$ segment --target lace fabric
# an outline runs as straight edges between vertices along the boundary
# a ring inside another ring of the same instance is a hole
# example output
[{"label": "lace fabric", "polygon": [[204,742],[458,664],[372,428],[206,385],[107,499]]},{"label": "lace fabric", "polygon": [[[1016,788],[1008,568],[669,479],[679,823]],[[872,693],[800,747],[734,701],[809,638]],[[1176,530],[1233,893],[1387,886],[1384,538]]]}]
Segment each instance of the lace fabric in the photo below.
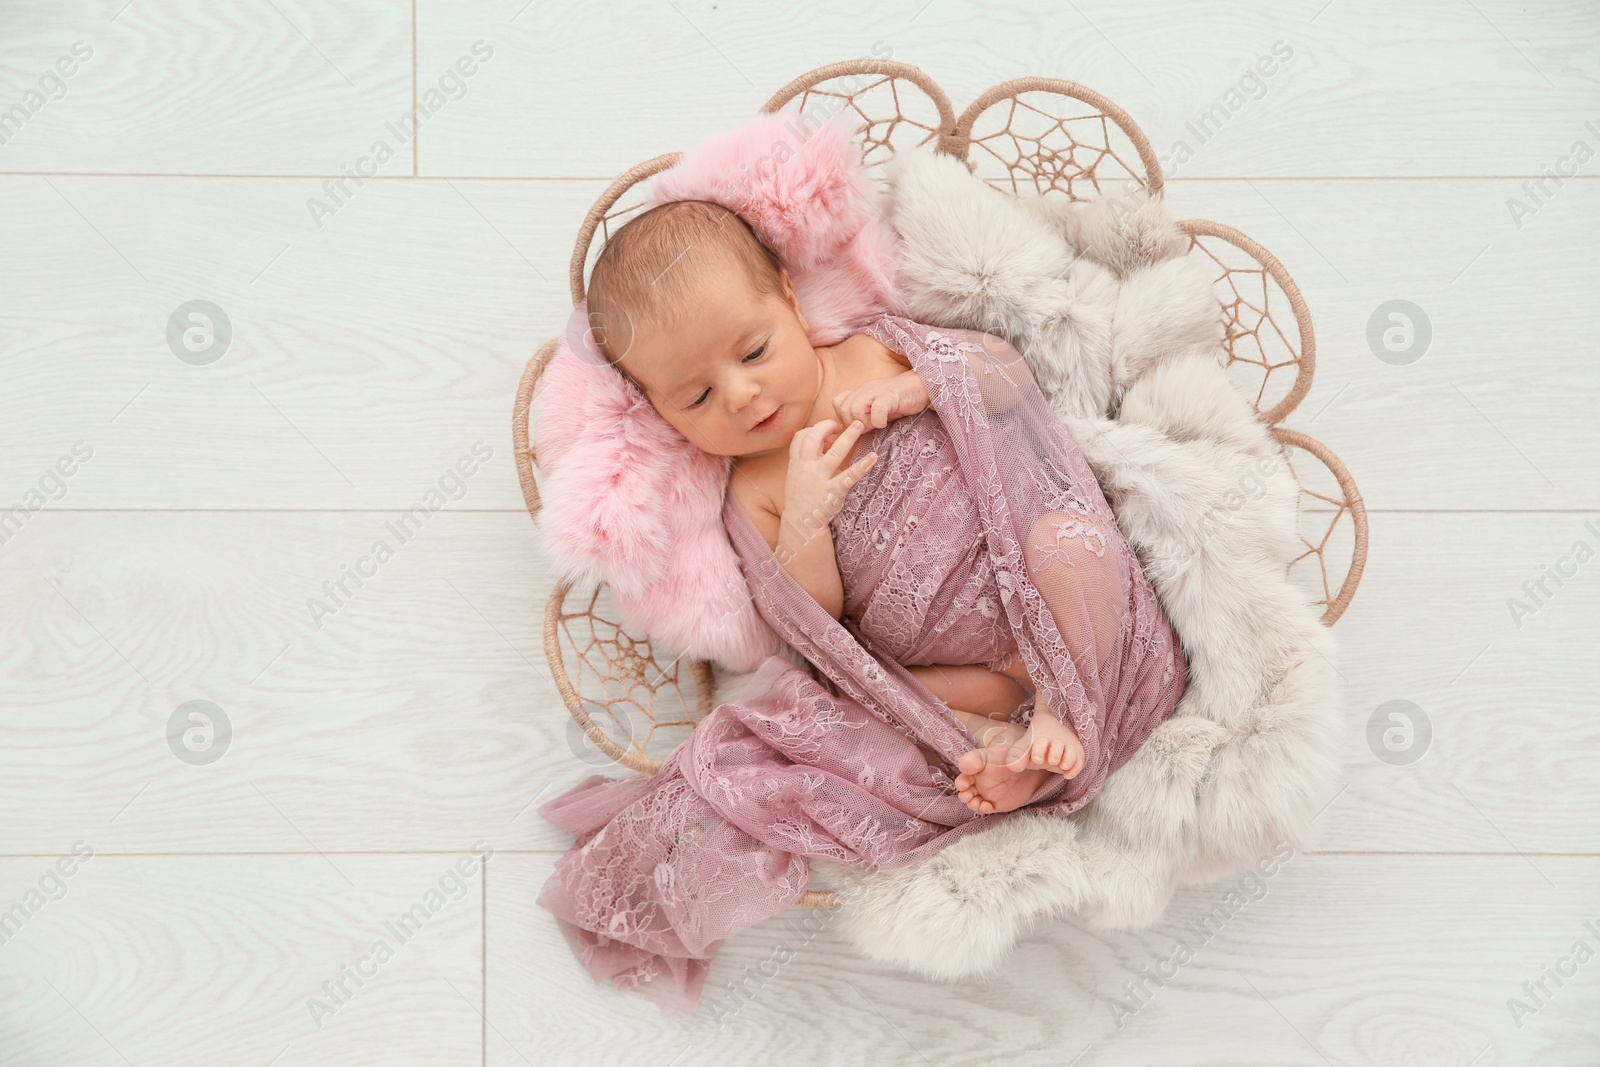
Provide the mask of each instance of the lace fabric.
[{"label": "lace fabric", "polygon": [[[721,940],[793,905],[809,886],[808,856],[864,868],[893,868],[920,861],[962,837],[1027,811],[1067,815],[1085,805],[1176,705],[1188,677],[1181,645],[1087,464],[1014,347],[994,336],[881,315],[862,330],[909,359],[931,396],[929,409],[863,435],[855,454],[880,454],[830,523],[845,594],[844,618],[836,621],[790,577],[731,493],[722,515],[759,613],[814,667],[816,677],[775,655],[752,676],[739,702],[719,704],[649,779],[588,778],[539,812],[578,838],[539,895],[588,971],[619,986],[640,986],[666,1009],[693,1009]],[[1036,692],[1012,717],[1051,713],[1072,727],[1085,748],[1085,766],[1073,780],[1053,775],[1028,804],[1014,812],[977,815],[953,793],[954,761],[977,745],[972,733],[906,667],[979,663],[997,669],[1020,658]],[[930,765],[919,744],[937,753],[943,765]]]}]

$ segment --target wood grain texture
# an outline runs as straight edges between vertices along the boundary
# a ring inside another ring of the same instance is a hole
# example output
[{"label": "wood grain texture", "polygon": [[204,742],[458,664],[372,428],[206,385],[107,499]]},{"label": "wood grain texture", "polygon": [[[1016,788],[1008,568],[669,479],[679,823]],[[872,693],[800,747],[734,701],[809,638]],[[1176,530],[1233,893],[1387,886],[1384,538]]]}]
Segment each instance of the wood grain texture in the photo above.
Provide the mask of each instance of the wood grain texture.
[{"label": "wood grain texture", "polygon": [[1138,933],[1097,930],[1075,919],[1039,923],[994,976],[949,984],[927,982],[860,959],[829,917],[794,908],[729,942],[713,963],[699,1014],[662,1019],[635,994],[596,984],[577,964],[535,896],[554,869],[555,855],[497,858],[489,910],[488,1018],[490,1064],[756,1063],[846,1065],[872,1061],[907,1065],[1017,1062],[1028,1064],[1409,1064],[1578,1065],[1591,1063],[1600,1043],[1596,984],[1575,976],[1519,1028],[1505,1002],[1583,938],[1595,947],[1600,877],[1596,857],[1548,857],[1539,861],[1551,883],[1514,856],[1294,856],[1267,874],[1182,890],[1161,924]]},{"label": "wood grain texture", "polygon": [[[1499,2],[1464,8],[1441,0],[1375,8],[1359,4],[1232,5],[1218,2],[1082,3],[917,4],[869,9],[834,1],[809,6],[802,21],[777,8],[753,9],[708,1],[618,6],[601,13],[572,2],[540,4],[517,13],[523,0],[476,5],[420,0],[419,76],[442,69],[476,38],[489,37],[500,51],[482,81],[423,143],[420,174],[607,178],[661,152],[681,150],[755,110],[789,78],[829,62],[876,55],[917,65],[934,77],[959,110],[999,81],[1030,74],[1066,78],[1103,93],[1130,113],[1163,158],[1187,140],[1194,156],[1174,169],[1182,177],[1320,177],[1533,175],[1562,155],[1595,117],[1600,71],[1596,13],[1580,1],[1525,10]],[[1238,82],[1281,40],[1293,55],[1256,89]],[[1219,103],[1233,106],[1204,143],[1186,129]],[[506,137],[506,115],[523,115],[539,136]],[[603,136],[596,136],[593,115],[607,115]]]},{"label": "wood grain texture", "polygon": [[[140,797],[118,826],[118,852],[252,851],[456,849],[481,836],[500,849],[563,849],[569,840],[529,808],[593,774],[627,775],[586,745],[549,678],[542,649],[542,613],[552,580],[525,514],[444,510],[403,545],[386,529],[395,516],[380,513],[62,513],[42,515],[4,550],[0,580],[0,673],[9,712],[0,722],[0,799],[10,810],[2,840],[8,852],[54,849],[71,827],[94,825]],[[1589,853],[1600,838],[1600,789],[1589,769],[1600,738],[1593,707],[1600,574],[1583,569],[1519,625],[1505,602],[1582,538],[1600,544],[1579,515],[1378,513],[1372,518],[1374,553],[1361,594],[1335,630],[1344,721],[1339,748],[1348,785],[1320,822],[1323,848],[1364,851]],[[167,741],[168,722],[178,705],[197,698],[216,702],[233,724],[231,747],[214,765],[193,766],[176,759]],[[1409,699],[1432,723],[1429,747],[1407,767],[1381,763],[1367,743],[1367,722],[1382,704]],[[380,539],[393,543],[395,555],[317,627],[307,605]],[[662,733],[651,754],[664,756],[682,735]]]},{"label": "wood grain texture", "polygon": [[[132,857],[95,854],[61,881],[65,893],[44,903],[0,948],[0,1064],[263,1064],[394,1063],[454,1065],[476,1061],[482,1026],[481,889],[477,873],[463,880],[454,865],[471,847],[457,853],[397,855],[173,856]],[[10,908],[51,871],[55,856],[0,859],[0,903]],[[104,821],[66,831],[95,846],[115,833]],[[69,853],[73,843],[63,837],[58,852]]]},{"label": "wood grain texture", "polygon": [[[99,508],[406,508],[475,440],[508,450],[511,396],[527,356],[562,329],[570,303],[563,278],[575,227],[602,183],[407,181],[369,183],[318,231],[303,206],[318,187],[308,179],[9,178],[0,178],[0,231],[21,253],[0,266],[0,300],[10,332],[3,360],[9,415],[0,425],[0,501],[12,506],[76,440],[95,449],[95,458],[70,480],[65,506]],[[1568,295],[1574,280],[1600,272],[1600,182],[1570,183],[1518,231],[1503,203],[1517,188],[1507,181],[1174,182],[1168,194],[1177,214],[1223,220],[1262,241],[1286,263],[1312,308],[1320,348],[1314,387],[1285,424],[1317,436],[1345,460],[1372,509],[1600,509],[1600,427],[1586,415],[1600,404],[1600,366],[1592,357],[1600,309]],[[187,365],[167,347],[166,322],[181,303],[209,298],[233,321],[233,341],[216,363]],[[1381,304],[1400,297],[1420,305],[1432,326],[1430,349],[1407,367],[1381,362],[1367,343],[1368,322]],[[473,482],[471,506],[523,510],[519,487],[509,476]],[[94,291],[91,303],[62,307],[59,293]]]},{"label": "wood grain texture", "polygon": [[[0,67],[6,89],[0,107],[10,109],[80,40],[90,56],[56,90],[47,85],[42,94],[61,94],[40,104],[0,150],[0,170],[31,172],[199,174],[340,174],[342,165],[352,165],[411,105],[411,17],[407,0],[329,5],[293,0],[252,3],[199,4],[184,0],[116,0],[106,3],[72,2],[7,6],[0,19],[5,45]],[[409,147],[392,165],[404,174],[413,173]]]},{"label": "wood grain texture", "polygon": [[[0,115],[81,38],[94,52],[0,147],[0,515],[34,489],[53,498],[0,541],[0,1065],[812,1064],[1589,1066],[1600,1061],[1593,959],[1518,1024],[1507,1003],[1584,939],[1600,950],[1596,569],[1573,546],[1600,547],[1598,314],[1584,286],[1600,267],[1600,163],[1532,197],[1524,186],[1585,142],[1599,149],[1600,24],[1592,5],[1252,3],[810,5],[621,4],[369,0],[355,4],[79,1],[0,6]],[[1186,888],[1154,930],[1111,933],[1071,919],[1039,923],[991,979],[944,986],[862,960],[838,926],[793,909],[724,945],[702,1015],[663,1020],[645,999],[590,982],[535,897],[568,842],[533,810],[591,773],[621,774],[586,750],[545,671],[539,620],[552,582],[510,465],[509,406],[522,363],[566,320],[566,264],[578,220],[615,173],[736,124],[797,72],[874,50],[927,70],[960,106],[997,81],[1030,73],[1074,79],[1127,108],[1165,159],[1175,213],[1235,225],[1282,259],[1315,313],[1317,384],[1286,423],[1333,447],[1361,485],[1373,522],[1367,579],[1338,629],[1344,789],[1319,818],[1317,848],[1257,882]],[[479,843],[497,854],[319,1028],[306,1004]],[[234,333],[223,357],[201,366],[177,358],[166,334],[176,308],[198,298],[221,306]],[[1368,320],[1394,298],[1421,306],[1434,335],[1423,359],[1393,367],[1371,351]],[[167,736],[176,708],[197,699],[222,707],[234,733],[216,763],[185,762]],[[1393,700],[1412,701],[1433,728],[1421,759],[1383,763],[1368,742],[1368,720]],[[412,537],[388,530],[480,442],[494,453]],[[381,541],[394,553],[316,619],[308,603]],[[1292,49],[1257,97],[1227,108],[1229,89],[1280,39]],[[333,185],[381,138],[397,151],[369,180]],[[418,139],[388,129],[417,96],[429,109]],[[57,886],[52,866],[80,840],[97,852]],[[81,441],[93,453],[57,486],[49,471]],[[492,52],[455,86],[446,77],[480,40]],[[1195,951],[1162,985],[1148,979],[1183,941]],[[1190,127],[1220,102],[1228,112],[1201,140]],[[798,954],[773,973],[779,942]]]}]

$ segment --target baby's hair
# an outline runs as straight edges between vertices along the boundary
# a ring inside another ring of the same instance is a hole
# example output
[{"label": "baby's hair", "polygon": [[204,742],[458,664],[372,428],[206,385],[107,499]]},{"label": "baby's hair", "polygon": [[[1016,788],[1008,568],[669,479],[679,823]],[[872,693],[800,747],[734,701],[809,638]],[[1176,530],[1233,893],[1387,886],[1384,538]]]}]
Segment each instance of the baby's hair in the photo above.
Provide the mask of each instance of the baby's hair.
[{"label": "baby's hair", "polygon": [[589,323],[595,343],[606,360],[632,379],[622,361],[634,342],[635,331],[667,326],[689,296],[698,273],[714,262],[739,265],[757,295],[783,294],[782,263],[737,213],[710,201],[684,200],[659,205],[630,220],[607,239],[592,269],[587,295]]}]

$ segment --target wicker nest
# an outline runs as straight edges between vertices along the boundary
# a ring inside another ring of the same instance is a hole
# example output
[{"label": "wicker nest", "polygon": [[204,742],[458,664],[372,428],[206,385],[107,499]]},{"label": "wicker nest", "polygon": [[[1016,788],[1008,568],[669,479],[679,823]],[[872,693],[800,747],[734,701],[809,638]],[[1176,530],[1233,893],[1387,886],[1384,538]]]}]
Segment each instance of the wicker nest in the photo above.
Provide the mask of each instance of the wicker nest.
[{"label": "wicker nest", "polygon": [[[787,108],[811,129],[848,107],[859,116],[866,163],[873,178],[896,149],[936,142],[938,150],[962,158],[986,182],[1013,195],[1058,195],[1078,200],[1115,190],[1158,194],[1164,183],[1151,144],[1126,112],[1098,93],[1067,80],[1032,77],[1004,82],[981,94],[958,118],[941,88],[919,68],[894,61],[856,60],[823,66],[789,82],[762,107],[767,114]],[[1315,343],[1309,310],[1288,271],[1266,248],[1231,227],[1203,219],[1178,223],[1191,237],[1191,252],[1213,263],[1231,377],[1267,424],[1300,488],[1299,529],[1306,551],[1289,565],[1291,574],[1320,588],[1325,626],[1342,616],[1360,582],[1367,551],[1368,524],[1362,498],[1347,469],[1327,447],[1304,433],[1279,425],[1309,392],[1315,367]],[[558,581],[546,606],[544,634],[549,670],[575,722],[578,742],[639,773],[652,774],[663,762],[649,751],[670,751],[712,709],[713,669],[707,661],[659,663],[648,639],[632,636],[616,620],[602,587],[575,591],[570,580]],[[591,207],[578,233],[568,271],[574,307],[585,298],[587,269],[599,251],[595,233],[609,234],[643,208],[642,196],[627,197],[637,184],[680,161],[683,153],[668,153],[634,166],[615,179]],[[519,385],[513,410],[513,452],[526,505],[536,520],[540,502],[527,418],[536,382],[560,340],[553,337],[528,361]],[[804,907],[836,907],[832,892],[810,891],[796,903]]]}]

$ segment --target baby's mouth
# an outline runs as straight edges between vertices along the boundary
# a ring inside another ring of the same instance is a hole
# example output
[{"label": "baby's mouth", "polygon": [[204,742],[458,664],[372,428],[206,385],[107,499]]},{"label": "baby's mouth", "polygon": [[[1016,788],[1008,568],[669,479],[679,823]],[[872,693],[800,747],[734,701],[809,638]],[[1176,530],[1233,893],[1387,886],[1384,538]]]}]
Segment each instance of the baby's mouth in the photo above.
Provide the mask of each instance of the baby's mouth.
[{"label": "baby's mouth", "polygon": [[752,428],[752,432],[761,432],[774,428],[781,419],[783,409],[781,406],[770,415],[757,424]]}]

